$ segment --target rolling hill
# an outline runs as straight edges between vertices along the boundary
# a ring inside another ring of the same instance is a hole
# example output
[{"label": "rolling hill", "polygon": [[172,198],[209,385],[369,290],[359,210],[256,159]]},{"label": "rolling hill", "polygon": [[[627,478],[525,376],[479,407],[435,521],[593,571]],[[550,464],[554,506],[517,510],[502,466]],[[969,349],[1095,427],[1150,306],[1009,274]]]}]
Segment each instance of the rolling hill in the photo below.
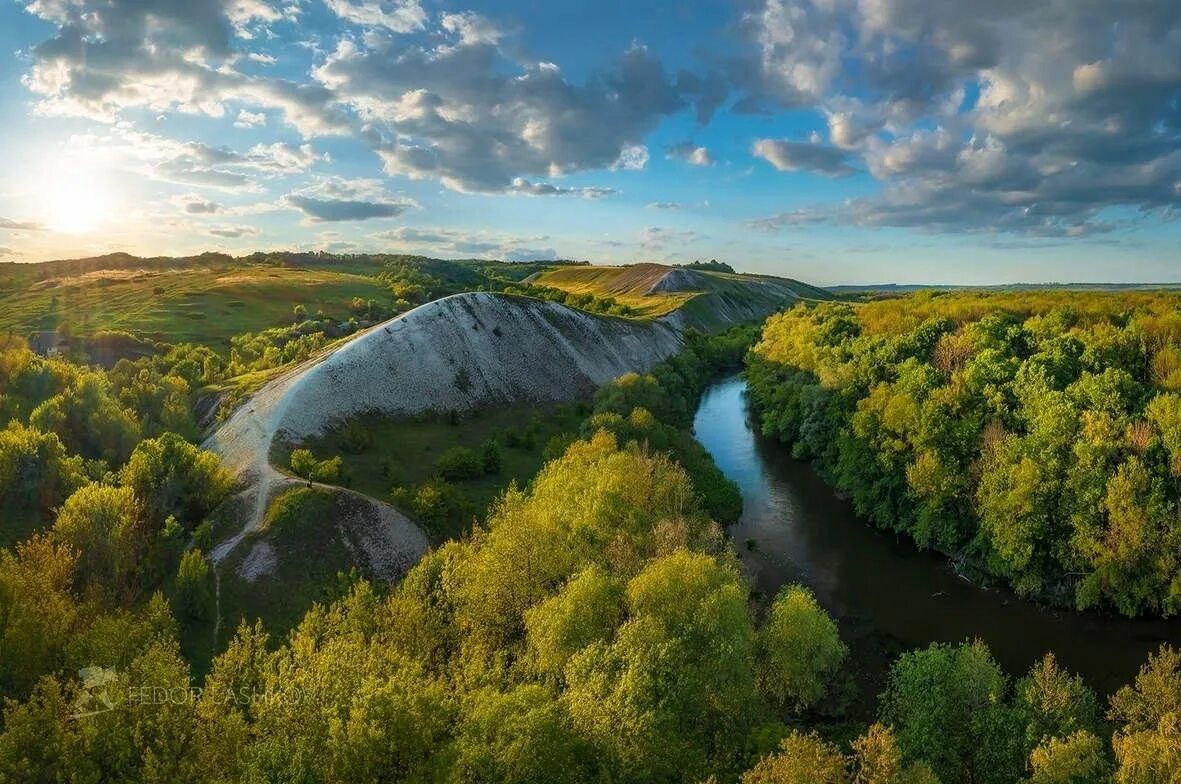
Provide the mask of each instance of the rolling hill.
[{"label": "rolling hill", "polygon": [[574,294],[587,294],[612,299],[627,306],[640,316],[660,319],[680,329],[693,328],[703,331],[714,331],[738,322],[763,318],[797,299],[825,300],[834,298],[831,293],[795,280],[770,276],[738,274],[668,266],[651,262],[620,267],[596,266],[568,266],[541,271],[527,280],[535,285],[559,289]]}]

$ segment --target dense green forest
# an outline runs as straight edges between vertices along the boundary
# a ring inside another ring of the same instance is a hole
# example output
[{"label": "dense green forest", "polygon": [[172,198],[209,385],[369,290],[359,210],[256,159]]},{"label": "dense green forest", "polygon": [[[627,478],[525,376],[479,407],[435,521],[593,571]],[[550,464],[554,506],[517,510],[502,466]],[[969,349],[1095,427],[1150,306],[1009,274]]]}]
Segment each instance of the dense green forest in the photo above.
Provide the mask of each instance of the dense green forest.
[{"label": "dense green forest", "polygon": [[796,308],[769,320],[748,364],[749,386],[765,432],[790,444],[796,456],[814,461],[835,486],[850,496],[858,512],[884,528],[907,534],[922,546],[936,547],[1009,582],[1019,593],[1052,598],[1082,608],[1110,605],[1126,615],[1179,613],[1181,602],[1181,296],[1170,293],[1019,293],[921,294],[859,305],[835,304]]},{"label": "dense green forest", "polygon": [[[272,634],[265,618],[227,630],[213,653],[193,641],[215,614],[214,520],[234,488],[214,455],[198,448],[204,400],[268,354],[247,348],[259,335],[221,346],[171,343],[105,368],[67,357],[41,358],[16,337],[0,344],[0,545],[0,782],[599,782],[728,781],[821,784],[1167,782],[1181,777],[1181,655],[1164,648],[1108,705],[1048,656],[1019,679],[1003,673],[982,644],[936,645],[899,657],[873,716],[851,715],[848,652],[838,628],[805,587],[787,585],[774,597],[754,597],[720,524],[737,516],[741,498],[687,431],[701,390],[714,376],[737,368],[758,329],[742,328],[711,337],[688,334],[685,351],[649,371],[622,377],[598,391],[585,419],[527,486],[507,488],[469,535],[439,545],[393,587],[342,576],[339,592],[312,606],[290,633]],[[1144,570],[1134,597],[1171,596],[1156,580],[1169,551],[1154,525],[1175,530],[1176,368],[1160,357],[1177,342],[1175,305],[1121,298],[1123,319],[1105,302],[1048,303],[1041,314],[1006,314],[1004,303],[936,299],[798,310],[771,320],[748,370],[768,424],[835,468],[855,438],[862,407],[867,434],[888,420],[898,457],[860,471],[870,490],[849,489],[881,505],[931,543],[996,559],[954,478],[912,470],[908,426],[957,372],[985,389],[979,422],[955,411],[936,432],[960,447],[967,480],[982,488],[993,454],[1044,447],[1025,397],[1094,413],[1091,430],[1121,441],[1094,449],[1096,531],[1149,537],[1108,553]],[[389,271],[390,311],[471,285],[402,259]],[[911,472],[965,505],[961,518],[922,511],[908,490]],[[1059,529],[1046,522],[1047,539],[1034,542],[1042,590],[1067,578],[1054,572]],[[305,309],[273,339],[279,351],[317,330]],[[1099,582],[1095,600],[1129,590],[1119,560]],[[1038,362],[1042,333],[1062,336],[1063,346]],[[1158,341],[1138,355],[1133,347],[1152,324]],[[1077,463],[1074,425],[1069,444],[1054,447]],[[1146,542],[1153,543],[1153,569],[1139,565]],[[791,413],[820,407],[823,422]],[[985,430],[997,443],[979,459]],[[1141,597],[1131,607],[1165,611]],[[903,478],[881,490],[896,465]],[[884,385],[881,402],[859,404]],[[298,360],[303,347],[273,361]],[[872,378],[864,396],[853,385]]]}]

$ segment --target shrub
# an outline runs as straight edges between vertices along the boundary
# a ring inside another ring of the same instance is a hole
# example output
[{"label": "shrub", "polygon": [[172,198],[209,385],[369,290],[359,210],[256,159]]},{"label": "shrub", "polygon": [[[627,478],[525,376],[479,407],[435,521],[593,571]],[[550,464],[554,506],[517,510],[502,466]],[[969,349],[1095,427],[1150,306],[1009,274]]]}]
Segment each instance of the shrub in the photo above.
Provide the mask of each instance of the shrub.
[{"label": "shrub", "polygon": [[450,481],[459,481],[475,478],[483,474],[485,470],[483,456],[468,448],[460,446],[454,446],[443,452],[437,460],[435,465],[436,471],[441,478]]},{"label": "shrub", "polygon": [[190,618],[197,619],[206,619],[213,609],[212,572],[208,561],[199,549],[191,549],[182,556],[177,574],[175,590],[178,609]]},{"label": "shrub", "polygon": [[409,504],[412,513],[418,520],[431,527],[442,527],[451,522],[458,523],[474,512],[472,506],[456,487],[445,481],[431,480],[418,487]]},{"label": "shrub", "polygon": [[339,478],[342,466],[342,461],[340,457],[335,457],[321,461],[316,459],[310,450],[301,448],[292,451],[289,463],[292,472],[298,476],[310,481],[333,482]]},{"label": "shrub", "polygon": [[483,471],[488,474],[494,474],[499,473],[503,462],[503,455],[499,442],[493,437],[484,442],[482,446],[480,455]]}]

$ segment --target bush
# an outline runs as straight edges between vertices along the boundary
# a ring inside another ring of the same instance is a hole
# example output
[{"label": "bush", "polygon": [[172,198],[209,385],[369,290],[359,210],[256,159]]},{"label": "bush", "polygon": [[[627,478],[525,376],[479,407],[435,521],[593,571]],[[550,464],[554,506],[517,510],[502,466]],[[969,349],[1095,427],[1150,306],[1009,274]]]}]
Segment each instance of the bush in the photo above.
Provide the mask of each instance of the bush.
[{"label": "bush", "polygon": [[366,428],[362,422],[353,419],[343,427],[340,438],[342,448],[353,454],[359,454],[368,450],[373,445],[373,437],[371,431]]},{"label": "bush", "polygon": [[460,446],[455,446],[446,450],[437,460],[435,466],[436,471],[441,478],[450,481],[460,481],[475,478],[483,474],[485,470],[483,456],[468,448]]},{"label": "bush", "polygon": [[418,487],[411,498],[407,490],[395,491],[394,499],[407,505],[412,513],[419,521],[432,528],[442,528],[451,523],[460,523],[475,512],[471,504],[454,485],[442,480],[431,480]]},{"label": "bush", "polygon": [[178,611],[193,619],[207,619],[213,609],[212,571],[209,563],[200,550],[193,549],[185,552],[181,559],[176,580],[175,591]]},{"label": "bush", "polygon": [[298,476],[309,481],[334,482],[339,478],[342,465],[341,457],[335,457],[321,461],[316,459],[310,450],[301,448],[292,451],[289,463],[292,472]]},{"label": "bush", "polygon": [[482,446],[480,455],[483,471],[487,474],[494,474],[499,473],[503,462],[503,454],[499,443],[496,438],[489,438]]}]

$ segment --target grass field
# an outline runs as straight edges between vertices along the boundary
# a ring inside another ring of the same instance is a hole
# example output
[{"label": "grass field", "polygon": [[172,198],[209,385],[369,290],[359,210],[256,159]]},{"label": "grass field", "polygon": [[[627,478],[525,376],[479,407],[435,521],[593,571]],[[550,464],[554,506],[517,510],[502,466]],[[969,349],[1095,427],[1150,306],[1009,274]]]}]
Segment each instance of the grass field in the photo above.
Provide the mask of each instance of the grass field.
[{"label": "grass field", "polygon": [[197,342],[216,348],[228,347],[230,337],[290,323],[293,306],[301,303],[311,315],[321,308],[331,317],[348,318],[351,298],[375,299],[387,304],[393,299],[388,289],[373,277],[335,270],[295,268],[267,265],[243,265],[232,268],[191,266],[169,269],[112,269],[29,281],[27,286],[0,286],[0,331],[21,334],[68,325],[74,334],[87,335],[111,329],[169,342]]},{"label": "grass field", "polygon": [[[557,435],[576,431],[585,413],[568,406],[525,406],[486,409],[465,414],[455,424],[445,415],[432,415],[413,418],[394,418],[366,415],[356,419],[357,424],[372,436],[372,445],[357,454],[346,448],[345,427],[302,444],[321,459],[339,456],[343,461],[342,485],[387,502],[393,502],[392,489],[397,486],[413,487],[430,480],[436,473],[435,464],[441,454],[450,447],[461,446],[477,450],[491,437],[501,444],[502,464],[499,472],[453,483],[482,518],[490,503],[513,481],[524,487],[543,465],[546,445]],[[465,535],[470,528],[470,520],[456,520],[442,526],[423,526],[432,541],[438,542]],[[277,465],[287,465],[291,449],[289,445],[276,450]]]},{"label": "grass field", "polygon": [[633,309],[639,316],[656,317],[672,312],[700,294],[696,291],[647,293],[670,270],[666,266],[654,264],[638,264],[627,267],[585,266],[555,268],[542,272],[534,279],[535,283],[577,294],[591,294],[598,297],[609,297]]}]

